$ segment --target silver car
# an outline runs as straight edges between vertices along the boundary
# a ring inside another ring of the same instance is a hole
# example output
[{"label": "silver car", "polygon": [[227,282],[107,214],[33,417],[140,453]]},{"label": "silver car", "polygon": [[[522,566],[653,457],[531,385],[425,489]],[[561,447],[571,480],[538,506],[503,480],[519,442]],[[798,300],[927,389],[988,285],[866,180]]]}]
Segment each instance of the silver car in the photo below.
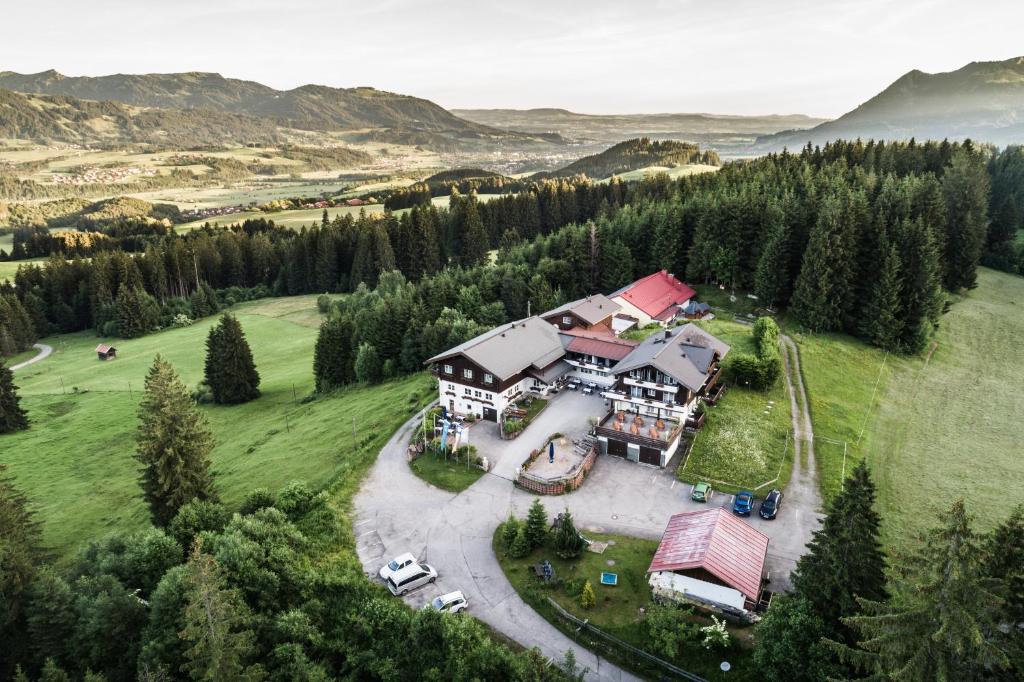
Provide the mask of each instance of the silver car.
[{"label": "silver car", "polygon": [[431,608],[442,613],[458,613],[466,609],[468,605],[465,597],[461,591],[457,591],[439,596],[426,604],[424,608],[429,609]]},{"label": "silver car", "polygon": [[403,596],[413,590],[436,581],[438,575],[435,569],[427,564],[418,564],[414,563],[391,574],[385,582],[388,588],[394,595]]}]

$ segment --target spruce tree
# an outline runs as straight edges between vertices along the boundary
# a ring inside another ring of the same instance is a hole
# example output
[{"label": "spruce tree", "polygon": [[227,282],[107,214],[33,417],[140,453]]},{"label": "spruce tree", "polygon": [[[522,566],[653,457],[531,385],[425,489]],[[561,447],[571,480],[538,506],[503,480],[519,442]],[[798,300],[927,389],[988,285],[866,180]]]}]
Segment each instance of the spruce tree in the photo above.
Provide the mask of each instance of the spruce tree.
[{"label": "spruce tree", "polygon": [[1006,620],[1012,623],[1024,623],[1024,505],[1020,504],[1014,508],[1009,517],[986,536],[983,543],[985,550],[984,571],[988,576],[1002,581],[1002,593],[1006,599],[1004,610]]},{"label": "spruce tree", "polygon": [[940,259],[931,230],[919,219],[903,221],[899,236],[899,247],[902,276],[901,294],[902,298],[901,307],[902,329],[901,347],[911,352],[918,352],[924,349],[941,313],[943,300]]},{"label": "spruce tree", "polygon": [[953,158],[950,166],[943,175],[942,188],[946,209],[946,230],[944,283],[948,290],[957,291],[963,288],[973,288],[976,283],[976,271],[979,263],[988,229],[989,178],[981,155],[963,148]]},{"label": "spruce tree", "polygon": [[167,525],[181,507],[194,499],[215,501],[217,497],[211,472],[209,455],[214,445],[213,438],[205,418],[198,411],[187,389],[170,364],[157,355],[145,381],[145,388],[138,412],[140,423],[137,439],[136,458],[142,465],[140,483],[155,525],[162,527]]},{"label": "spruce tree", "polygon": [[792,303],[793,314],[809,329],[816,332],[839,330],[849,304],[851,281],[848,261],[852,259],[852,253],[844,252],[847,242],[845,233],[848,229],[842,199],[834,195],[826,199],[809,239],[795,287]]},{"label": "spruce tree", "polygon": [[354,326],[348,316],[330,318],[321,325],[314,351],[314,378],[317,392],[327,392],[354,381],[354,367],[355,354],[352,347],[354,332]]},{"label": "spruce tree", "polygon": [[754,276],[754,291],[760,301],[770,308],[787,301],[789,296],[789,270],[788,265],[790,258],[790,230],[787,222],[781,218],[770,223],[766,242],[761,252]]},{"label": "spruce tree", "polygon": [[0,357],[0,434],[10,433],[28,428],[28,420],[26,411],[20,405],[20,398],[17,393],[17,387],[13,382],[13,374]]},{"label": "spruce tree", "polygon": [[471,194],[465,202],[462,225],[463,232],[461,239],[462,249],[460,262],[466,266],[472,266],[486,263],[490,246],[488,236],[479,213],[476,196]]},{"label": "spruce tree", "polygon": [[40,562],[43,558],[40,526],[29,507],[25,497],[6,474],[6,466],[0,462],[0,639],[3,643],[5,655],[0,657],[0,679],[11,679],[15,662],[26,658],[30,644],[28,629],[28,616],[30,608],[30,589]]},{"label": "spruce tree", "polygon": [[200,551],[201,547],[198,543],[193,550],[187,566],[187,601],[183,615],[184,626],[179,635],[188,647],[185,651],[186,660],[180,667],[192,680],[262,680],[265,676],[259,665],[249,665],[248,661],[257,652],[254,632],[249,627],[252,618],[248,608],[238,591],[228,587],[224,571],[214,558]]},{"label": "spruce tree", "polygon": [[833,628],[836,636],[844,639],[848,638],[839,622],[841,617],[855,614],[858,610],[858,598],[881,600],[885,595],[885,559],[879,539],[880,519],[874,509],[875,489],[866,463],[862,460],[845,482],[843,489],[833,500],[819,530],[815,531],[807,552],[799,561],[792,577],[796,595],[806,600],[827,627]]},{"label": "spruce tree", "polygon": [[560,524],[554,538],[554,543],[557,554],[564,559],[571,559],[577,557],[583,549],[585,543],[579,532],[577,531],[570,513],[567,508],[562,514]]},{"label": "spruce tree", "polygon": [[899,256],[896,245],[890,243],[884,232],[879,243],[882,260],[879,276],[875,280],[868,299],[862,309],[862,333],[873,344],[887,350],[898,350],[902,338],[903,322],[901,303],[902,283]]},{"label": "spruce tree", "polygon": [[260,396],[259,388],[260,378],[255,366],[251,351],[239,322],[233,315],[225,312],[218,324],[211,328],[206,342],[205,380],[213,393],[214,401],[221,404],[235,404],[247,402]]},{"label": "spruce tree", "polygon": [[885,602],[864,598],[859,600],[863,614],[845,617],[842,621],[860,634],[859,649],[840,642],[829,642],[841,659],[883,679],[895,679],[919,682],[978,679],[986,672],[1005,670],[1011,664],[997,632],[1001,614],[1002,601],[998,595],[999,581],[985,575],[982,564],[983,555],[978,537],[973,533],[963,501],[959,499],[942,518],[944,523],[928,533],[921,543],[895,566],[892,597]]},{"label": "spruce tree", "polygon": [[548,537],[548,519],[545,507],[541,502],[539,498],[535,498],[528,511],[527,518],[524,525],[524,531],[531,548],[537,548],[545,545]]}]

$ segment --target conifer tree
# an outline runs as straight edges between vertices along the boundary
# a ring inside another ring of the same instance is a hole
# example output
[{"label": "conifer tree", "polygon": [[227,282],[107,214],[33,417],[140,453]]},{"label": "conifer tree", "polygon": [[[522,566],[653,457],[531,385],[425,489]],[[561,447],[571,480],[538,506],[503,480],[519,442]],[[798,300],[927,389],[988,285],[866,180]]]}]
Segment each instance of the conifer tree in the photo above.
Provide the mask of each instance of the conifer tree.
[{"label": "conifer tree", "polygon": [[843,260],[851,258],[852,254],[842,252],[846,241],[843,233],[847,230],[842,202],[838,196],[833,195],[826,199],[810,236],[796,284],[792,304],[793,312],[801,322],[813,331],[829,331],[839,329],[846,309],[850,283]]},{"label": "conifer tree", "polygon": [[30,643],[27,620],[29,611],[30,589],[39,563],[43,557],[40,526],[29,507],[26,498],[6,474],[6,466],[0,462],[0,639],[3,643],[5,655],[0,658],[0,679],[11,679],[14,664],[26,656]]},{"label": "conifer tree", "polygon": [[1018,504],[1012,511],[1009,517],[986,536],[984,540],[985,556],[984,568],[986,575],[1002,581],[1002,593],[1006,600],[1004,608],[1005,620],[1011,623],[1024,623],[1024,504]]},{"label": "conifer tree", "polygon": [[946,240],[944,281],[946,288],[952,291],[974,287],[976,283],[976,273],[988,229],[989,178],[981,155],[963,148],[953,157],[951,165],[943,174],[942,189],[946,207]]},{"label": "conifer tree", "polygon": [[327,320],[321,325],[314,353],[314,378],[317,392],[325,392],[335,389],[353,381],[355,355],[353,348],[354,327],[348,316],[339,316]]},{"label": "conifer tree", "polygon": [[879,275],[862,310],[863,335],[873,344],[887,350],[897,350],[902,339],[903,323],[901,303],[902,283],[899,256],[896,245],[889,242],[887,236],[883,233],[879,244],[882,260]]},{"label": "conifer tree", "polygon": [[199,413],[186,387],[166,360],[157,355],[145,381],[144,394],[139,406],[140,425],[137,437],[136,458],[142,466],[140,482],[155,525],[162,527],[168,524],[182,506],[194,499],[215,501],[217,497],[211,472],[209,455],[215,443],[205,418]]},{"label": "conifer tree", "polygon": [[554,538],[554,544],[557,552],[560,557],[566,559],[571,559],[577,557],[583,549],[584,541],[574,524],[570,513],[567,508],[561,515],[560,524]]},{"label": "conifer tree", "polygon": [[17,387],[13,381],[13,374],[0,357],[0,434],[10,433],[28,428],[28,420],[26,411],[20,405],[20,398],[17,393]]},{"label": "conifer tree", "polygon": [[846,634],[839,625],[839,618],[855,614],[858,610],[858,598],[881,600],[885,595],[885,560],[879,539],[880,519],[874,509],[875,489],[866,463],[862,460],[844,483],[844,488],[833,500],[819,530],[815,531],[807,552],[799,561],[792,578],[796,594],[807,601],[826,626],[837,629],[836,636],[846,639]]},{"label": "conifer tree", "polygon": [[462,224],[463,231],[461,241],[462,246],[461,263],[467,266],[473,266],[486,262],[490,248],[488,237],[479,213],[476,196],[472,194],[465,202]]},{"label": "conifer tree", "polygon": [[183,616],[184,626],[179,635],[188,647],[185,652],[186,659],[181,668],[191,679],[214,682],[220,680],[262,680],[265,676],[260,666],[247,664],[256,652],[255,635],[249,627],[251,615],[240,594],[227,586],[224,571],[214,558],[200,551],[201,547],[197,542],[187,565],[187,601]]},{"label": "conifer tree", "polygon": [[524,529],[526,536],[531,548],[537,548],[545,545],[548,537],[548,519],[545,507],[541,502],[539,498],[535,498],[529,509],[526,521],[524,525]]},{"label": "conifer tree", "polygon": [[782,218],[780,213],[780,217],[769,225],[767,239],[759,258],[754,277],[754,291],[760,301],[770,308],[788,300],[790,247],[789,243],[790,233],[788,223]]},{"label": "conifer tree", "polygon": [[845,617],[842,621],[860,634],[859,649],[840,642],[829,642],[841,659],[883,679],[897,679],[917,682],[978,679],[983,673],[1004,670],[1011,664],[997,634],[1002,601],[998,594],[999,581],[984,575],[979,538],[973,533],[963,501],[959,499],[942,518],[942,524],[928,533],[919,547],[912,551],[895,567],[892,597],[885,602],[864,598],[859,600],[863,614]]},{"label": "conifer tree", "polygon": [[238,319],[226,312],[221,318],[218,324],[211,328],[206,342],[205,381],[210,386],[215,402],[222,404],[235,404],[247,402],[260,396],[259,388],[260,378],[255,366],[252,353]]},{"label": "conifer tree", "polygon": [[902,274],[901,292],[902,296],[901,313],[903,329],[900,346],[911,352],[920,352],[925,346],[941,313],[943,296],[942,292],[940,259],[931,230],[919,219],[903,221],[899,236],[899,251]]}]

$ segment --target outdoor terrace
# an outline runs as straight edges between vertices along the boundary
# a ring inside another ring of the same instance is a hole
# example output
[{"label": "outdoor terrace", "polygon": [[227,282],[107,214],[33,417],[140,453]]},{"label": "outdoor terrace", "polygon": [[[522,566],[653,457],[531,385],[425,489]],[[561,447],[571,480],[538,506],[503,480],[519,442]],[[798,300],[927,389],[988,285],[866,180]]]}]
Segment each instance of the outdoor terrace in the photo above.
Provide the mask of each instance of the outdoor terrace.
[{"label": "outdoor terrace", "polygon": [[672,442],[678,437],[682,429],[682,425],[678,420],[665,417],[656,417],[648,415],[640,415],[634,411],[609,412],[595,428],[596,435],[614,438],[662,450],[667,449]]}]

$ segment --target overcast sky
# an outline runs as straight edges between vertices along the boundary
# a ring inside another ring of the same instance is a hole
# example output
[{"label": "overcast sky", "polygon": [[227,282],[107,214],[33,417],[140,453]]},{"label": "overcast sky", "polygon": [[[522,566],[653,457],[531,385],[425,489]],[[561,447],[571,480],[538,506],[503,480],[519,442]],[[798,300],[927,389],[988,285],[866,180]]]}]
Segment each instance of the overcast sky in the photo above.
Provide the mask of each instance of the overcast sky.
[{"label": "overcast sky", "polygon": [[953,70],[971,61],[998,60],[1024,55],[1024,0],[614,0],[508,0],[499,4],[485,0],[375,0],[371,2],[333,0],[1,0],[0,11],[0,70],[32,72],[53,68],[68,75],[188,71],[214,71],[284,89],[311,82],[341,87],[364,85],[429,98],[448,108],[561,107],[588,113],[666,112],[789,113],[835,116],[853,108],[913,67],[929,72]]}]

